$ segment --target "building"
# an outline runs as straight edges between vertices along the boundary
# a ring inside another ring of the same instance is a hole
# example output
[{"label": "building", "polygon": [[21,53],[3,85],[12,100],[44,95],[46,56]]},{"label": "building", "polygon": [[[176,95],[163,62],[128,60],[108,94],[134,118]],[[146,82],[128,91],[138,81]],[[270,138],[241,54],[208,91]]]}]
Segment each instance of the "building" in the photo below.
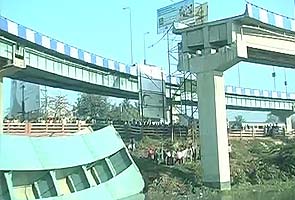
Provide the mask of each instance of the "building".
[{"label": "building", "polygon": [[14,118],[20,116],[24,116],[26,120],[30,118],[34,115],[38,114],[40,110],[40,86],[35,84],[30,83],[16,80],[12,80],[11,82],[10,103],[10,111],[9,115]]}]

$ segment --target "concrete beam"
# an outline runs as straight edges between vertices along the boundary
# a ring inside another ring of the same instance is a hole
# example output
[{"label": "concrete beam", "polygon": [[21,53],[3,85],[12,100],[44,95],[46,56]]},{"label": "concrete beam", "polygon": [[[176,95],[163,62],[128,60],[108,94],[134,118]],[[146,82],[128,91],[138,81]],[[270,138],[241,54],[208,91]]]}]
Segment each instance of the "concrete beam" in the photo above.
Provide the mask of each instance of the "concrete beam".
[{"label": "concrete beam", "polygon": [[192,57],[190,61],[191,63],[191,72],[198,73],[213,71],[219,71],[223,72],[224,71],[241,61],[243,59],[239,58],[239,57],[236,44],[234,44],[230,46],[226,46],[218,49],[217,52],[212,54],[210,53],[200,56],[196,56]]},{"label": "concrete beam", "polygon": [[231,188],[230,181],[230,168],[229,164],[228,141],[226,122],[226,109],[225,104],[224,81],[223,75],[221,72],[211,71],[209,72],[200,73],[198,77],[198,96],[204,98],[199,98],[199,119],[201,146],[201,161],[203,173],[203,180],[206,185],[223,190],[228,190]]},{"label": "concrete beam", "polygon": [[[288,34],[283,34],[279,32],[272,31],[253,26],[247,26],[241,25],[242,40],[240,42],[247,47],[247,51],[248,57],[247,62],[257,63],[262,64],[276,66],[291,68],[294,68],[295,50],[295,36],[287,35]],[[240,43],[237,44],[240,45]]]}]

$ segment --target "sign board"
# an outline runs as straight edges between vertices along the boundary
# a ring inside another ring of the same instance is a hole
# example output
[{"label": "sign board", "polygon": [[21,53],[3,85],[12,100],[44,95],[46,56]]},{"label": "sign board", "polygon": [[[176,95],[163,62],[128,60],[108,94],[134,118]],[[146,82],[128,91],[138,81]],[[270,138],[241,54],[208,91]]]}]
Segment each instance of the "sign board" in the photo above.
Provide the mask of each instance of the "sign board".
[{"label": "sign board", "polygon": [[168,6],[161,8],[157,10],[157,33],[159,34],[164,32],[169,29],[169,27],[173,25],[176,22],[183,24],[187,26],[200,24],[206,22],[208,19],[208,5],[207,3],[201,4],[194,3],[194,0],[185,0],[178,2]]},{"label": "sign board", "polygon": [[144,118],[153,119],[165,119],[166,113],[166,98],[165,93],[166,89],[165,86],[165,82],[163,78],[164,74],[162,69],[156,66],[142,64],[138,66],[139,72],[139,78],[140,87],[139,85],[140,90],[139,95],[139,102],[141,109],[141,115],[142,113]]},{"label": "sign board", "polygon": [[166,98],[162,98],[164,97],[162,93],[158,93],[147,91],[143,91],[142,94],[143,114],[144,118],[153,119],[164,119],[166,115]]}]

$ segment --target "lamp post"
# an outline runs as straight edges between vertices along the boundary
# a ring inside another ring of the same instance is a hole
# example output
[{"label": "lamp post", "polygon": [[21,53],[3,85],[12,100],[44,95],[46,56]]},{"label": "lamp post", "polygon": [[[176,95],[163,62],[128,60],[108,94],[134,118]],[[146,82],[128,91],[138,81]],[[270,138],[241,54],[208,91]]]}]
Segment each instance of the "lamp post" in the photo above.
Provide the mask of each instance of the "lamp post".
[{"label": "lamp post", "polygon": [[287,87],[287,80],[286,69],[284,69],[284,73],[285,81],[284,80],[285,89],[286,95],[288,91],[287,89],[288,85]]},{"label": "lamp post", "polygon": [[241,83],[240,72],[240,67],[238,63],[238,83],[239,87],[241,87]]},{"label": "lamp post", "polygon": [[274,86],[274,91],[276,91],[276,75],[274,67],[273,66],[272,78],[273,76]]},{"label": "lamp post", "polygon": [[146,35],[150,33],[149,32],[145,32],[144,35],[144,64],[146,64]]},{"label": "lamp post", "polygon": [[129,64],[133,65],[133,46],[132,31],[132,15],[131,8],[129,7],[124,7],[123,10],[129,10],[129,24],[130,28],[129,26],[130,30],[130,61],[131,63]]},{"label": "lamp post", "polygon": [[25,119],[25,88],[24,81],[21,86],[22,96],[22,102],[21,106],[22,110],[22,120],[24,123]]}]

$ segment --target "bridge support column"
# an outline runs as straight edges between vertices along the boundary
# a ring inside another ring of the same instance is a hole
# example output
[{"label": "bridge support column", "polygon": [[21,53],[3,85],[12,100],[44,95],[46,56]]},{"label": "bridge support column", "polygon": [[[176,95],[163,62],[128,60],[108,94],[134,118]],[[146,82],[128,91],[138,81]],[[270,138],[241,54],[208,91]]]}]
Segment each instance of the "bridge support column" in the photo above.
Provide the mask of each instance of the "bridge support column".
[{"label": "bridge support column", "polygon": [[286,133],[290,133],[292,130],[292,117],[291,119],[292,116],[293,115],[289,116],[285,118],[286,128]]},{"label": "bridge support column", "polygon": [[3,103],[4,99],[3,92],[3,78],[4,77],[0,76],[0,134],[3,134],[3,118],[4,120],[3,115]]},{"label": "bridge support column", "polygon": [[223,190],[230,190],[231,187],[230,182],[230,168],[229,164],[228,139],[226,121],[226,108],[223,73],[216,71],[211,71],[207,72],[198,73],[198,91],[199,117],[200,130],[201,148],[201,162],[203,174],[203,180],[205,185]]},{"label": "bridge support column", "polygon": [[284,122],[286,126],[285,129],[285,133],[289,133],[293,130],[292,127],[292,115],[295,113],[291,111],[273,111],[272,114],[276,115],[279,119],[280,122]]},{"label": "bridge support column", "polygon": [[8,190],[9,194],[9,196],[10,196],[12,200],[16,199],[15,198],[13,190],[12,174],[14,172],[10,171],[9,172],[5,172],[4,175]]}]

